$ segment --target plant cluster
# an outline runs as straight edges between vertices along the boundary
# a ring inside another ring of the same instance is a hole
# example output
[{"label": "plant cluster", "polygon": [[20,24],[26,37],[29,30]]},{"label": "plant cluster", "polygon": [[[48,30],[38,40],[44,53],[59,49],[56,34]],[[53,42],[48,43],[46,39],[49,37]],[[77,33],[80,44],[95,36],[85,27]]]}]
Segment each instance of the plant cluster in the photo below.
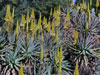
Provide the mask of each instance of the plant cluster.
[{"label": "plant cluster", "polygon": [[[1,68],[0,73],[2,75],[12,75],[10,74],[17,75],[25,75],[23,74],[30,75],[88,75],[95,74],[95,64],[96,62],[99,58],[99,50],[100,41],[99,43],[100,35],[99,36],[100,29],[99,31],[100,23],[100,15],[96,16],[94,11],[95,10],[91,8],[92,2],[86,3],[86,1],[84,1],[80,4],[75,5],[73,1],[69,1],[69,3],[67,7],[67,9],[60,6],[60,4],[57,8],[51,9],[51,10],[49,14],[49,19],[48,19],[40,13],[39,18],[40,19],[36,20],[34,9],[31,10],[31,14],[27,9],[27,14],[23,14],[21,15],[21,19],[15,19],[15,14],[16,14],[14,6],[12,9],[8,3],[6,13],[4,20],[5,20],[0,31],[0,64]],[[97,0],[96,7],[98,10],[99,3],[98,5],[98,0]]]}]

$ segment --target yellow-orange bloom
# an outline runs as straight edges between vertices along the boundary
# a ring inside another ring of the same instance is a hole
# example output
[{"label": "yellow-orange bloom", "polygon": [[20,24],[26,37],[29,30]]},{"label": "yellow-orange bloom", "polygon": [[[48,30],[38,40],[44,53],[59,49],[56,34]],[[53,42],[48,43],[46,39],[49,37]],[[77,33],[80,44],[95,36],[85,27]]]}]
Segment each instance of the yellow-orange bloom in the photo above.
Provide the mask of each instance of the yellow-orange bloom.
[{"label": "yellow-orange bloom", "polygon": [[68,27],[67,23],[64,24],[64,29],[67,29]]},{"label": "yellow-orange bloom", "polygon": [[61,75],[62,68],[61,65],[61,61],[59,61],[59,75]]},{"label": "yellow-orange bloom", "polygon": [[25,15],[22,15],[21,21],[20,25],[23,26],[24,26],[25,22]]},{"label": "yellow-orange bloom", "polygon": [[5,20],[8,21],[11,16],[10,7],[9,3],[7,6],[6,17],[5,15]]},{"label": "yellow-orange bloom", "polygon": [[41,62],[43,59],[43,45],[41,45],[41,49],[40,56]]},{"label": "yellow-orange bloom", "polygon": [[36,18],[35,17],[34,9],[32,9],[31,16],[32,19]]},{"label": "yellow-orange bloom", "polygon": [[83,9],[86,9],[86,0],[84,3],[84,0],[83,1],[82,5]]},{"label": "yellow-orange bloom", "polygon": [[60,48],[59,59],[59,61],[62,61],[63,54],[62,53],[62,45]]},{"label": "yellow-orange bloom", "polygon": [[55,7],[54,10],[53,16],[56,17],[57,13]]},{"label": "yellow-orange bloom", "polygon": [[19,24],[17,19],[16,31],[16,35],[18,36],[19,30]]},{"label": "yellow-orange bloom", "polygon": [[90,9],[89,4],[88,2],[87,12],[90,12]]},{"label": "yellow-orange bloom", "polygon": [[78,4],[77,3],[76,10],[77,12],[79,8]]},{"label": "yellow-orange bloom", "polygon": [[50,11],[50,16],[54,15],[52,13],[52,7]]},{"label": "yellow-orange bloom", "polygon": [[89,10],[88,14],[89,12],[88,17],[88,21],[90,25],[91,19],[91,14]]},{"label": "yellow-orange bloom", "polygon": [[61,9],[60,11],[61,7],[60,4],[57,10],[58,17],[60,15],[61,11]]},{"label": "yellow-orange bloom", "polygon": [[57,57],[59,57],[59,46],[57,49]]},{"label": "yellow-orange bloom", "polygon": [[47,18],[46,20],[45,15],[43,19],[44,28],[47,28]]},{"label": "yellow-orange bloom", "polygon": [[60,15],[56,16],[56,24],[55,22],[56,26],[59,26],[60,22],[60,17],[58,16]]},{"label": "yellow-orange bloom", "polygon": [[92,5],[92,0],[90,0],[90,8]]},{"label": "yellow-orange bloom", "polygon": [[13,6],[12,17],[13,19],[14,17],[14,8]]},{"label": "yellow-orange bloom", "polygon": [[57,59],[56,52],[54,55],[55,65],[57,65]]},{"label": "yellow-orange bloom", "polygon": [[27,19],[26,17],[27,22],[28,24],[30,20],[29,17],[29,11],[27,11]]},{"label": "yellow-orange bloom", "polygon": [[25,23],[25,15],[22,15],[20,26],[21,26],[21,30],[24,31]]},{"label": "yellow-orange bloom", "polygon": [[99,6],[99,0],[97,0],[96,3],[96,8],[100,7]]},{"label": "yellow-orange bloom", "polygon": [[69,21],[70,19],[69,10],[67,10],[66,21]]},{"label": "yellow-orange bloom", "polygon": [[11,19],[12,24],[14,20],[14,6],[13,9]]},{"label": "yellow-orange bloom", "polygon": [[23,70],[23,65],[21,61],[20,68],[19,75],[24,75]]},{"label": "yellow-orange bloom", "polygon": [[78,40],[78,32],[74,30],[73,34],[74,36],[74,43],[72,44],[76,45]]},{"label": "yellow-orange bloom", "polygon": [[78,61],[76,61],[76,67],[75,65],[74,75],[79,75],[78,65]]},{"label": "yellow-orange bloom", "polygon": [[34,27],[34,24],[32,19],[31,21],[30,30],[32,31]]},{"label": "yellow-orange bloom", "polygon": [[90,29],[89,28],[88,21],[86,24],[86,30]]},{"label": "yellow-orange bloom", "polygon": [[40,15],[38,22],[38,27],[40,33],[42,31],[41,20],[41,12]]},{"label": "yellow-orange bloom", "polygon": [[55,36],[55,33],[54,26],[55,25],[51,24],[51,36]]},{"label": "yellow-orange bloom", "polygon": [[74,6],[74,4],[73,0],[72,0],[71,5]]},{"label": "yellow-orange bloom", "polygon": [[56,33],[56,42],[57,44],[59,39],[58,38],[58,30]]}]

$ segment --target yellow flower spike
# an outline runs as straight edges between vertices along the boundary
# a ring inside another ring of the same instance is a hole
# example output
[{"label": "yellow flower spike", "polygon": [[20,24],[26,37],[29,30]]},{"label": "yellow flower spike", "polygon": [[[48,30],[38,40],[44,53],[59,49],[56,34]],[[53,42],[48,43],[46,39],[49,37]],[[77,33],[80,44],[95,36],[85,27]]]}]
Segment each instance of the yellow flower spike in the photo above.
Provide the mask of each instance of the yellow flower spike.
[{"label": "yellow flower spike", "polygon": [[32,40],[34,40],[35,35],[36,37],[36,31],[37,33],[38,27],[36,26],[34,26],[32,34]]},{"label": "yellow flower spike", "polygon": [[40,56],[41,62],[43,59],[43,45],[41,45],[41,49]]},{"label": "yellow flower spike", "polygon": [[79,8],[78,4],[77,3],[76,10],[77,12]]},{"label": "yellow flower spike", "polygon": [[25,23],[25,15],[22,15],[20,26],[21,26],[21,30],[24,31]]},{"label": "yellow flower spike", "polygon": [[14,8],[13,6],[12,16],[14,19]]},{"label": "yellow flower spike", "polygon": [[67,9],[66,21],[69,21],[70,19],[69,9],[68,11]]},{"label": "yellow flower spike", "polygon": [[67,23],[64,24],[64,29],[67,29],[68,27]]},{"label": "yellow flower spike", "polygon": [[27,34],[29,30],[29,24],[27,22],[26,30]]},{"label": "yellow flower spike", "polygon": [[9,3],[7,6],[6,17],[5,15],[5,20],[8,21],[11,16],[10,7]]},{"label": "yellow flower spike", "polygon": [[92,5],[92,0],[90,0],[90,8]]},{"label": "yellow flower spike", "polygon": [[42,31],[41,20],[41,12],[40,15],[38,22],[38,28],[40,31],[41,32]]},{"label": "yellow flower spike", "polygon": [[89,28],[88,21],[86,24],[86,30],[90,29]]},{"label": "yellow flower spike", "polygon": [[87,65],[87,59],[84,59],[84,62],[87,68],[88,63]]},{"label": "yellow flower spike", "polygon": [[59,16],[61,12],[60,8],[61,10],[61,6],[59,5],[58,9],[57,13],[58,11],[58,16]]},{"label": "yellow flower spike", "polygon": [[46,20],[45,15],[43,19],[44,28],[47,28],[47,18]]},{"label": "yellow flower spike", "polygon": [[1,31],[1,26],[0,28],[0,33]]},{"label": "yellow flower spike", "polygon": [[35,25],[35,21],[34,23],[33,27],[34,25],[33,30],[33,32],[35,35],[38,29],[38,25]]},{"label": "yellow flower spike", "polygon": [[12,75],[15,75],[13,71]]},{"label": "yellow flower spike", "polygon": [[59,14],[56,18],[56,26],[59,26],[60,22],[60,19]]},{"label": "yellow flower spike", "polygon": [[83,10],[83,5],[81,3],[80,8],[80,12],[84,11]]},{"label": "yellow flower spike", "polygon": [[97,37],[96,42],[98,45],[99,43],[99,39]]},{"label": "yellow flower spike", "polygon": [[14,21],[14,6],[13,9],[11,19],[12,24]]},{"label": "yellow flower spike", "polygon": [[55,25],[51,24],[51,36],[55,36],[55,33],[54,26]]},{"label": "yellow flower spike", "polygon": [[96,8],[100,7],[99,6],[99,0],[96,0]]},{"label": "yellow flower spike", "polygon": [[38,24],[36,27],[36,22],[35,21],[31,21],[31,25],[32,35],[35,35],[37,30],[38,30]]},{"label": "yellow flower spike", "polygon": [[60,48],[59,57],[59,61],[62,61],[63,54],[62,53],[62,45]]},{"label": "yellow flower spike", "polygon": [[90,16],[90,9],[89,4],[88,2],[87,13],[86,17],[88,17],[88,21],[89,23],[91,19]]},{"label": "yellow flower spike", "polygon": [[73,0],[72,0],[71,5],[74,6],[74,4]]},{"label": "yellow flower spike", "polygon": [[30,29],[31,33],[34,27],[34,24],[32,19],[31,22]]},{"label": "yellow flower spike", "polygon": [[38,25],[41,26],[41,12],[40,15],[38,22]]},{"label": "yellow flower spike", "polygon": [[32,19],[36,18],[35,17],[34,9],[32,9],[31,16]]},{"label": "yellow flower spike", "polygon": [[56,9],[54,8],[53,18],[54,17],[56,17]]},{"label": "yellow flower spike", "polygon": [[54,15],[53,14],[52,11],[52,7],[50,11],[50,16]]},{"label": "yellow flower spike", "polygon": [[44,15],[43,19],[43,23],[45,26],[46,22],[46,19]]},{"label": "yellow flower spike", "polygon": [[82,6],[84,10],[85,8],[86,10],[86,1],[83,0]]},{"label": "yellow flower spike", "polygon": [[55,15],[55,19],[58,19],[59,15],[58,11],[56,9]]},{"label": "yellow flower spike", "polygon": [[89,2],[88,5],[87,12],[90,12]]},{"label": "yellow flower spike", "polygon": [[86,38],[88,36],[89,26],[87,21],[86,26]]},{"label": "yellow flower spike", "polygon": [[23,70],[23,66],[22,61],[20,65],[20,70],[19,75],[24,75]]},{"label": "yellow flower spike", "polygon": [[41,40],[43,43],[44,40],[43,31],[41,34]]},{"label": "yellow flower spike", "polygon": [[78,40],[78,32],[74,30],[73,34],[74,36],[74,41],[73,45],[76,45]]},{"label": "yellow flower spike", "polygon": [[58,30],[56,33],[56,42],[57,44],[59,39],[57,38],[59,38],[58,35]]},{"label": "yellow flower spike", "polygon": [[29,28],[28,24],[29,26],[28,22],[26,27],[27,37],[27,41],[29,38]]},{"label": "yellow flower spike", "polygon": [[79,75],[78,65],[78,61],[76,61],[76,67],[75,65],[74,75]]},{"label": "yellow flower spike", "polygon": [[19,32],[19,23],[17,19],[16,31],[16,35],[18,36]]},{"label": "yellow flower spike", "polygon": [[84,9],[86,9],[87,5],[85,0],[84,5]]},{"label": "yellow flower spike", "polygon": [[82,2],[83,7],[85,2],[84,1],[84,0]]},{"label": "yellow flower spike", "polygon": [[49,33],[50,29],[50,21],[48,21],[47,30]]},{"label": "yellow flower spike", "polygon": [[59,46],[57,49],[57,57],[59,57]]},{"label": "yellow flower spike", "polygon": [[54,57],[55,65],[57,65],[57,57],[55,52]]},{"label": "yellow flower spike", "polygon": [[29,11],[27,11],[27,19],[26,17],[27,22],[28,24],[30,20],[29,19]]},{"label": "yellow flower spike", "polygon": [[89,10],[88,15],[88,21],[90,25],[91,19],[91,14]]},{"label": "yellow flower spike", "polygon": [[[20,24],[23,24],[25,23],[25,15],[22,15],[21,22]],[[22,25],[22,26],[23,26],[24,25]]]},{"label": "yellow flower spike", "polygon": [[62,68],[61,65],[61,61],[59,61],[59,75],[61,75]]}]

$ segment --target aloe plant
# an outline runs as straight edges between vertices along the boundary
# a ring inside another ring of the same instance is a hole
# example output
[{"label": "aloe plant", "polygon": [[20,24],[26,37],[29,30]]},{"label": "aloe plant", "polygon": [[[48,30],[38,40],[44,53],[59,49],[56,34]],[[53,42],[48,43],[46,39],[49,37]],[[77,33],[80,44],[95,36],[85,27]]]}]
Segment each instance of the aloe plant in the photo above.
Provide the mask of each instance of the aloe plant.
[{"label": "aloe plant", "polygon": [[[93,73],[93,69],[94,65],[91,67],[90,65],[96,61],[91,61],[99,57],[99,45],[99,31],[100,33],[99,26],[99,22],[100,15],[97,17],[93,11],[91,13],[89,2],[87,5],[86,1],[83,1],[82,4],[76,6],[73,2],[74,1],[69,1],[68,8],[64,8],[59,5],[58,8],[51,9],[49,18],[48,20],[40,11],[39,15],[40,13],[38,20],[36,20],[36,16],[33,7],[31,11],[27,10],[25,13],[21,14],[21,20],[17,19],[16,21],[16,11],[16,7],[15,9],[8,5],[7,6],[6,14],[4,20],[5,18],[5,21],[0,33],[0,62],[3,71],[0,72],[0,74],[6,74],[10,72],[9,74],[17,74],[24,75],[22,74],[37,75],[50,75],[54,74],[57,75],[72,74],[77,75],[81,75],[85,74],[88,75],[91,73]],[[75,67],[75,63],[76,61],[76,65]]]}]

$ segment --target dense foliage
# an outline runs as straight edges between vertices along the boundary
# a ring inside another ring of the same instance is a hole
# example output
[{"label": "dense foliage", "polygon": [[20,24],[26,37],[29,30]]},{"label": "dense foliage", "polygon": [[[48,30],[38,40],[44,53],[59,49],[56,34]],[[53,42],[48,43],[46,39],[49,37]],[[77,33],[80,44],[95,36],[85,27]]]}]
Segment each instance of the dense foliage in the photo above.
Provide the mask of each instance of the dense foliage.
[{"label": "dense foliage", "polygon": [[[62,1],[58,0],[58,3],[53,0],[52,1],[48,0],[32,0],[34,1],[28,0],[9,0],[6,5],[2,5],[2,11],[0,16],[2,16],[1,20],[0,37],[0,75],[25,75],[23,74],[30,75],[95,75],[99,66],[97,62],[98,61],[100,57],[99,52],[100,54],[100,15],[97,16],[95,15],[99,13],[97,11],[99,7],[99,2],[100,1],[96,0],[96,11],[95,13],[95,9],[92,8],[92,0],[88,2],[84,1],[83,2],[78,4],[74,4],[73,1],[68,1],[68,5],[64,6]],[[2,4],[5,2],[2,0],[1,1]],[[47,5],[45,4],[48,3]]]},{"label": "dense foliage", "polygon": [[48,16],[51,9],[52,8],[53,10],[54,6],[56,8],[60,5],[65,7],[67,3],[68,0],[0,0],[0,23],[2,23],[3,25],[4,19],[3,18],[5,17],[6,9],[7,6],[5,5],[10,4],[12,8],[13,6],[16,10],[14,11],[16,12],[15,15],[15,19],[22,18],[20,17],[22,14],[26,14],[26,10],[27,11],[31,12],[31,9],[34,8],[36,19],[40,18],[39,17],[40,12],[43,14],[41,15],[47,16],[45,17],[50,18]]}]

